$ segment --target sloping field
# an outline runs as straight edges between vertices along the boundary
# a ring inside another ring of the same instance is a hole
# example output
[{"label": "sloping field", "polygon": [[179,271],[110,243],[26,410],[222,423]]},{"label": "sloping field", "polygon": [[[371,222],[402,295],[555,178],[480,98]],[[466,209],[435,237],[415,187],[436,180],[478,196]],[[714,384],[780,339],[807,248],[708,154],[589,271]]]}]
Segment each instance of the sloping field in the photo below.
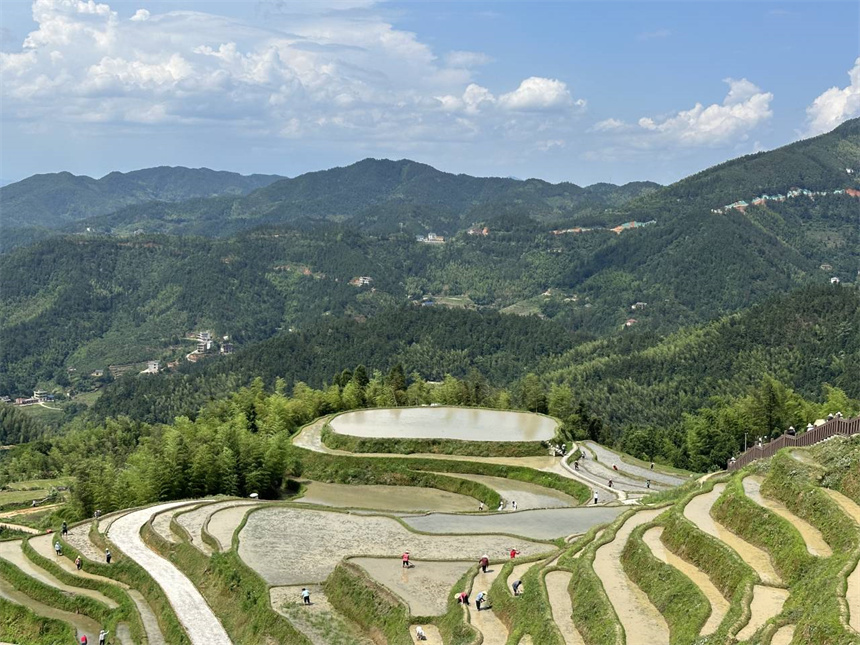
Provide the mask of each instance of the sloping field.
[{"label": "sloping field", "polygon": [[360,515],[283,507],[262,508],[251,513],[239,537],[239,556],[271,585],[289,585],[323,581],[342,558],[349,556],[399,556],[405,551],[410,551],[414,560],[464,560],[477,561],[484,552],[489,553],[493,558],[504,557],[513,545],[525,555],[552,552],[554,546],[498,535],[432,536],[412,533],[391,517]]},{"label": "sloping field", "polygon": [[[315,482],[308,482],[304,496],[295,501],[313,504],[343,508],[371,509],[382,511],[414,512],[429,511],[446,511],[450,512],[473,511],[477,509],[477,501],[467,496],[431,488],[376,485],[355,485]],[[458,478],[468,478],[458,474]]]}]

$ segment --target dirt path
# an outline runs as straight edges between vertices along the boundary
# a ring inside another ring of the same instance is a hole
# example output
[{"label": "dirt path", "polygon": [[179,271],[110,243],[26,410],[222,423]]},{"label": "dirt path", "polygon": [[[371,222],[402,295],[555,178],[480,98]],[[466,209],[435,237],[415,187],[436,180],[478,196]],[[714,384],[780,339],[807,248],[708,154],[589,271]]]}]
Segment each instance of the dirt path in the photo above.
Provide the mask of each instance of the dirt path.
[{"label": "dirt path", "polygon": [[795,625],[784,625],[773,635],[770,645],[790,645],[794,635]]},{"label": "dirt path", "polygon": [[790,593],[784,589],[759,585],[755,585],[753,589],[753,598],[750,606],[751,616],[748,623],[737,635],[738,640],[743,641],[748,639],[771,618],[780,613],[784,604]]},{"label": "dirt path", "polygon": [[[505,510],[512,511],[511,501],[515,501],[519,510],[580,506],[577,500],[566,494],[534,484],[500,477],[465,474],[455,474],[457,478],[469,480],[481,483],[494,490],[507,502]],[[432,509],[436,510],[457,510],[455,509]],[[451,475],[448,473],[438,473],[445,475]],[[465,510],[474,510],[474,507]]]},{"label": "dirt path", "polygon": [[558,570],[547,573],[544,579],[551,607],[553,618],[563,637],[565,645],[585,645],[584,641],[575,626],[572,619],[572,603],[568,589],[572,576],[570,572]]},{"label": "dirt path", "polygon": [[85,634],[90,643],[96,643],[101,626],[94,620],[86,616],[57,609],[33,599],[17,590],[4,579],[0,577],[0,597],[19,605],[25,606],[36,614],[45,618],[56,619],[71,625],[75,629],[78,640]]},{"label": "dirt path", "polygon": [[162,589],[188,635],[192,645],[232,645],[228,635],[200,593],[187,577],[178,570],[172,563],[158,555],[147,547],[140,536],[140,529],[155,513],[188,504],[188,502],[173,502],[129,513],[114,521],[108,532],[109,539],[130,558],[143,567]]},{"label": "dirt path", "polygon": [[651,521],[661,513],[664,509],[655,509],[640,512],[633,515],[618,529],[614,540],[597,549],[593,566],[596,573],[600,579],[625,631],[627,645],[663,645],[669,643],[669,630],[665,620],[643,591],[628,578],[621,565],[621,554],[630,535],[636,527]]},{"label": "dirt path", "polygon": [[89,534],[91,524],[89,522],[70,527],[67,536],[63,539],[85,558],[95,562],[100,562],[104,561],[104,552],[90,541]]},{"label": "dirt path", "polygon": [[814,556],[827,557],[832,556],[832,550],[819,530],[793,513],[782,502],[763,496],[760,489],[764,478],[753,476],[744,477],[742,482],[745,493],[751,500],[784,518],[795,527],[804,539],[809,553]]},{"label": "dirt path", "polygon": [[376,510],[408,512],[437,511],[446,511],[453,512],[477,510],[478,500],[468,496],[448,492],[433,488],[377,485],[356,485],[313,482],[308,482],[305,495],[295,501],[341,508],[372,509]]},{"label": "dirt path", "polygon": [[694,565],[679,557],[665,547],[660,539],[663,532],[663,527],[654,527],[645,532],[642,539],[651,550],[655,557],[679,570],[696,584],[710,603],[712,610],[708,619],[701,630],[700,635],[708,635],[716,631],[729,609],[729,603],[717,589],[706,574]]},{"label": "dirt path", "polygon": [[8,523],[0,522],[0,528],[5,528],[22,532],[32,535],[37,535],[43,532],[42,531],[28,526]]},{"label": "dirt path", "polygon": [[391,517],[352,514],[330,511],[274,506],[252,512],[240,534],[238,555],[271,585],[290,585],[320,582],[326,578],[342,558],[350,556],[398,557],[408,549],[414,560],[468,560],[476,563],[485,551],[492,559],[504,557],[514,545],[526,556],[554,552],[555,546],[499,535],[425,535],[413,533]]},{"label": "dirt path", "polygon": [[468,561],[442,562],[423,561],[417,562],[413,568],[403,568],[399,557],[393,558],[353,558],[349,561],[359,566],[378,582],[392,591],[406,602],[413,616],[438,616],[446,613],[448,596],[457,582],[474,562]]},{"label": "dirt path", "polygon": [[27,575],[47,585],[69,594],[88,597],[101,603],[112,609],[117,608],[119,604],[97,591],[73,586],[65,584],[43,569],[34,564],[23,552],[21,540],[0,542],[0,557],[14,565]]},{"label": "dirt path", "polygon": [[720,540],[736,551],[739,555],[760,577],[765,584],[781,584],[781,579],[775,570],[769,556],[766,552],[742,539],[715,521],[710,514],[711,509],[725,488],[726,484],[722,483],[714,486],[711,492],[694,497],[684,508],[684,516],[694,523],[699,529]]},{"label": "dirt path", "polygon": [[54,504],[52,505],[31,507],[0,513],[0,518],[9,518],[20,515],[28,515],[60,507],[65,504]]},{"label": "dirt path", "polygon": [[[859,563],[849,575],[847,581],[846,596],[846,600],[849,610],[849,624],[856,632],[860,633],[860,563]],[[840,492],[825,488],[820,489],[833,499],[847,515],[853,519],[860,530],[860,505]]]},{"label": "dirt path", "polygon": [[210,516],[206,527],[208,532],[217,540],[220,545],[220,551],[225,551],[232,548],[232,543],[233,535],[235,531],[241,523],[249,508],[243,505],[226,508],[215,512]]},{"label": "dirt path", "polygon": [[500,573],[502,568],[502,564],[493,564],[486,573],[478,572],[475,578],[470,596],[470,606],[468,610],[471,624],[483,635],[483,645],[505,645],[508,637],[508,630],[492,610],[492,597],[489,598],[489,607],[478,612],[475,606],[475,600],[479,592],[483,591],[488,594],[493,583]]}]

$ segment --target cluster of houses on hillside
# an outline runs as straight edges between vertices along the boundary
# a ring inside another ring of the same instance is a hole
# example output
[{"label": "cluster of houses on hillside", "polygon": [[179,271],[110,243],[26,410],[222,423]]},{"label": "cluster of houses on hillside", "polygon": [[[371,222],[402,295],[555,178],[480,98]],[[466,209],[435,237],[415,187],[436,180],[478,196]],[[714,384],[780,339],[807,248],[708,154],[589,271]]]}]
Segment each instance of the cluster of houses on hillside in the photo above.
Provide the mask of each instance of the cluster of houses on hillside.
[{"label": "cluster of houses on hillside", "polygon": [[212,332],[208,330],[198,332],[192,336],[196,341],[196,349],[186,355],[186,359],[190,362],[196,362],[208,355],[213,353],[217,349],[218,353],[222,355],[228,355],[234,353],[234,348],[233,344],[229,342],[229,336],[224,335],[220,342],[216,341]]},{"label": "cluster of houses on hillside", "polygon": [[781,194],[772,195],[764,194],[751,200],[749,203],[744,200],[739,200],[733,203],[726,205],[721,208],[711,209],[711,212],[715,214],[723,214],[733,209],[743,213],[750,206],[763,206],[767,201],[783,202],[789,199],[805,196],[811,198],[828,195],[840,195],[844,194],[853,197],[860,197],[860,190],[850,188],[846,189],[839,189],[831,191],[812,191],[807,189],[797,188],[793,188],[786,194]]},{"label": "cluster of houses on hillside", "polygon": [[54,401],[54,395],[44,390],[36,389],[31,397],[19,397],[12,401],[11,397],[7,396],[0,397],[0,403],[15,404],[13,405],[24,406]]},{"label": "cluster of houses on hillside", "polygon": [[433,244],[443,244],[446,240],[444,236],[438,235],[435,233],[430,232],[425,236],[420,235],[416,235],[416,240],[417,242]]},{"label": "cluster of houses on hillside", "polygon": [[633,221],[626,222],[620,225],[611,228],[603,227],[577,227],[565,229],[557,229],[552,231],[553,235],[572,234],[576,234],[598,230],[607,230],[619,234],[624,231],[651,225],[656,224],[656,219],[643,222]]},{"label": "cluster of houses on hillside", "polygon": [[372,284],[374,278],[367,276],[359,276],[355,277],[349,281],[349,285],[353,286],[358,287],[368,286]]}]

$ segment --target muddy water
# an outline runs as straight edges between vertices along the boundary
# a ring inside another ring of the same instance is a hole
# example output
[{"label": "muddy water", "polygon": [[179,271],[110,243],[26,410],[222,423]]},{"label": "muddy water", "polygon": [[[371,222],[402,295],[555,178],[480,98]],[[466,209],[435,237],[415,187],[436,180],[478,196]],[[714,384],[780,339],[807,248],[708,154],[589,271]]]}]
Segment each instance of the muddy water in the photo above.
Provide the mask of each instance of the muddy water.
[{"label": "muddy water", "polygon": [[832,550],[823,537],[819,530],[793,513],[783,504],[777,500],[763,496],[760,489],[763,480],[761,477],[749,476],[743,479],[743,487],[746,494],[751,500],[784,518],[796,528],[806,543],[808,552],[813,555],[823,557],[828,557],[832,555]]},{"label": "muddy water", "polygon": [[32,563],[23,553],[20,541],[0,542],[0,556],[20,569],[29,576],[47,585],[68,593],[88,597],[104,604],[112,609],[118,607],[116,602],[108,598],[98,591],[71,586],[63,583],[46,571]]},{"label": "muddy water", "polygon": [[737,639],[741,641],[748,639],[771,618],[780,613],[789,594],[788,590],[760,585],[755,585],[753,589],[753,596],[750,608],[751,612],[750,622],[737,634]]},{"label": "muddy water", "polygon": [[96,562],[104,562],[104,552],[93,544],[89,537],[91,523],[85,523],[70,528],[65,540],[70,545],[82,555],[82,557]]},{"label": "muddy water", "polygon": [[388,511],[445,511],[456,512],[477,510],[478,501],[467,496],[431,488],[398,486],[334,484],[318,482],[309,482],[305,496],[296,501],[335,507],[369,509]]},{"label": "muddy water", "polygon": [[614,540],[597,549],[593,566],[596,573],[600,579],[625,631],[627,645],[663,645],[669,643],[669,631],[666,621],[641,589],[631,581],[623,570],[621,562],[621,554],[630,535],[635,528],[652,520],[663,512],[661,508],[639,512],[629,518],[619,529]]},{"label": "muddy water", "polygon": [[712,492],[694,497],[686,506],[684,510],[685,517],[694,523],[699,529],[720,540],[736,551],[739,555],[750,567],[754,569],[766,584],[780,584],[781,580],[774,568],[769,556],[766,552],[742,539],[715,521],[710,514],[711,509],[725,488],[725,483],[714,485]]},{"label": "muddy water", "polygon": [[[330,645],[334,642],[352,645],[375,645],[371,639],[363,636],[360,629],[348,621],[334,609],[319,585],[305,585],[274,587],[270,588],[270,599],[272,607],[279,613],[283,615],[315,645]],[[303,605],[301,594],[303,586],[307,587],[311,594],[311,605]]]},{"label": "muddy water", "polygon": [[440,633],[438,629],[435,625],[429,624],[431,625],[421,625],[427,640],[419,641],[417,637],[415,626],[410,629],[410,633],[412,637],[414,645],[442,645],[443,641]]},{"label": "muddy water", "polygon": [[128,593],[135,605],[141,618],[142,623],[147,637],[148,645],[167,645],[161,631],[156,616],[148,603],[141,593],[134,589],[129,589]]},{"label": "muddy water", "polygon": [[25,606],[38,615],[47,618],[57,619],[73,626],[77,633],[78,641],[84,634],[91,643],[97,642],[98,635],[101,629],[100,625],[88,617],[79,614],[63,611],[39,602],[18,591],[4,579],[0,577],[0,597],[17,604]]},{"label": "muddy water", "polygon": [[245,515],[250,509],[245,505],[239,505],[230,507],[217,511],[210,516],[207,527],[208,532],[218,541],[221,546],[221,551],[229,550],[232,546],[232,539],[235,531],[241,523]]},{"label": "muddy water", "polygon": [[349,561],[364,569],[371,577],[406,601],[412,614],[418,616],[436,616],[444,614],[447,608],[448,595],[452,592],[453,587],[473,563],[469,561],[451,562],[440,562],[422,561],[416,562],[414,568],[402,569],[400,558],[354,558]]},{"label": "muddy water", "polygon": [[455,439],[473,441],[494,441],[501,442],[550,440],[555,435],[557,424],[550,418],[530,413],[446,407],[434,407],[380,409],[362,410],[339,415],[329,423],[337,433],[359,437],[436,438]]},{"label": "muddy water", "polygon": [[696,584],[710,603],[712,610],[708,619],[701,630],[700,635],[707,635],[716,631],[729,609],[729,603],[713,584],[706,574],[694,565],[684,560],[665,548],[660,539],[663,532],[663,527],[654,527],[645,532],[643,539],[646,544],[651,550],[655,557],[679,570]]},{"label": "muddy water", "polygon": [[778,630],[771,639],[771,645],[790,645],[794,635],[795,625],[785,625]]},{"label": "muddy water", "polygon": [[516,501],[518,510],[546,508],[571,507],[579,505],[577,500],[563,493],[534,484],[500,477],[455,473],[439,473],[481,483],[494,490],[507,502],[505,510],[509,511],[513,510],[510,501]]},{"label": "muddy water", "polygon": [[493,583],[500,573],[503,566],[494,563],[485,574],[479,571],[474,580],[470,597],[471,605],[468,609],[471,623],[483,636],[483,645],[505,645],[508,637],[508,630],[498,617],[492,612],[492,597],[489,598],[489,603],[481,611],[477,611],[474,603],[478,593],[482,591],[488,593]]},{"label": "muddy water", "polygon": [[[860,563],[859,563],[849,575],[847,580],[846,599],[849,610],[849,624],[856,632],[860,633]],[[852,518],[860,531],[860,506],[851,499],[839,492],[830,489],[822,488],[823,491],[832,498],[848,516]]]},{"label": "muddy water", "polygon": [[156,533],[169,542],[176,544],[180,542],[180,540],[171,529],[170,525],[174,516],[184,509],[173,509],[155,515],[152,520],[152,526]]},{"label": "muddy water", "polygon": [[564,639],[565,645],[585,645],[584,641],[575,626],[572,619],[572,604],[568,589],[572,574],[566,571],[558,571],[548,572],[544,578],[554,621],[558,627]]}]

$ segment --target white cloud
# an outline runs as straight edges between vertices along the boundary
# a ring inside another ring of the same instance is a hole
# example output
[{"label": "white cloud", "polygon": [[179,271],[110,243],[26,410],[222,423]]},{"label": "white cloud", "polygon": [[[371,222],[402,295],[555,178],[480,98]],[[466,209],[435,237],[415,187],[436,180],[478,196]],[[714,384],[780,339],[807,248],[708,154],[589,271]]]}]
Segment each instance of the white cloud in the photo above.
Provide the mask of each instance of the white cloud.
[{"label": "white cloud", "polygon": [[713,104],[706,107],[698,102],[694,107],[663,118],[641,117],[637,123],[639,128],[615,119],[607,119],[593,126],[593,130],[605,132],[625,132],[633,130],[631,145],[642,148],[685,146],[719,146],[746,140],[750,132],[773,116],[770,107],[773,95],[762,90],[746,79],[737,80],[729,78],[724,80],[729,86],[729,91],[722,104]]},{"label": "white cloud", "polygon": [[261,136],[307,137],[333,142],[341,138],[397,147],[418,141],[461,140],[495,136],[529,140],[560,140],[571,111],[583,106],[561,80],[536,77],[524,79],[515,90],[498,95],[476,82],[471,70],[492,60],[480,52],[452,51],[440,57],[414,33],[401,30],[367,9],[374,0],[264,3],[257,14],[266,16],[262,26],[233,18],[202,12],[137,10],[130,19],[121,20],[108,4],[87,0],[33,0],[32,11],[37,27],[16,51],[0,53],[0,81],[4,89],[4,119],[14,118],[22,127],[47,122],[60,129],[69,123],[107,124],[102,132],[110,137],[110,125],[120,123],[139,128],[153,128],[157,123],[230,125]]},{"label": "white cloud", "polygon": [[493,62],[492,58],[486,54],[481,52],[465,51],[451,51],[444,57],[448,66],[453,67],[469,68],[482,66]]},{"label": "white cloud", "polygon": [[511,110],[538,110],[568,107],[575,104],[564,82],[558,80],[538,77],[531,77],[522,81],[518,88],[513,91],[499,96],[499,102],[505,108]]},{"label": "white cloud", "polygon": [[807,135],[813,135],[820,134],[831,130],[846,120],[860,115],[860,58],[857,58],[853,67],[849,72],[850,84],[844,88],[832,87],[817,97],[807,109]]}]

